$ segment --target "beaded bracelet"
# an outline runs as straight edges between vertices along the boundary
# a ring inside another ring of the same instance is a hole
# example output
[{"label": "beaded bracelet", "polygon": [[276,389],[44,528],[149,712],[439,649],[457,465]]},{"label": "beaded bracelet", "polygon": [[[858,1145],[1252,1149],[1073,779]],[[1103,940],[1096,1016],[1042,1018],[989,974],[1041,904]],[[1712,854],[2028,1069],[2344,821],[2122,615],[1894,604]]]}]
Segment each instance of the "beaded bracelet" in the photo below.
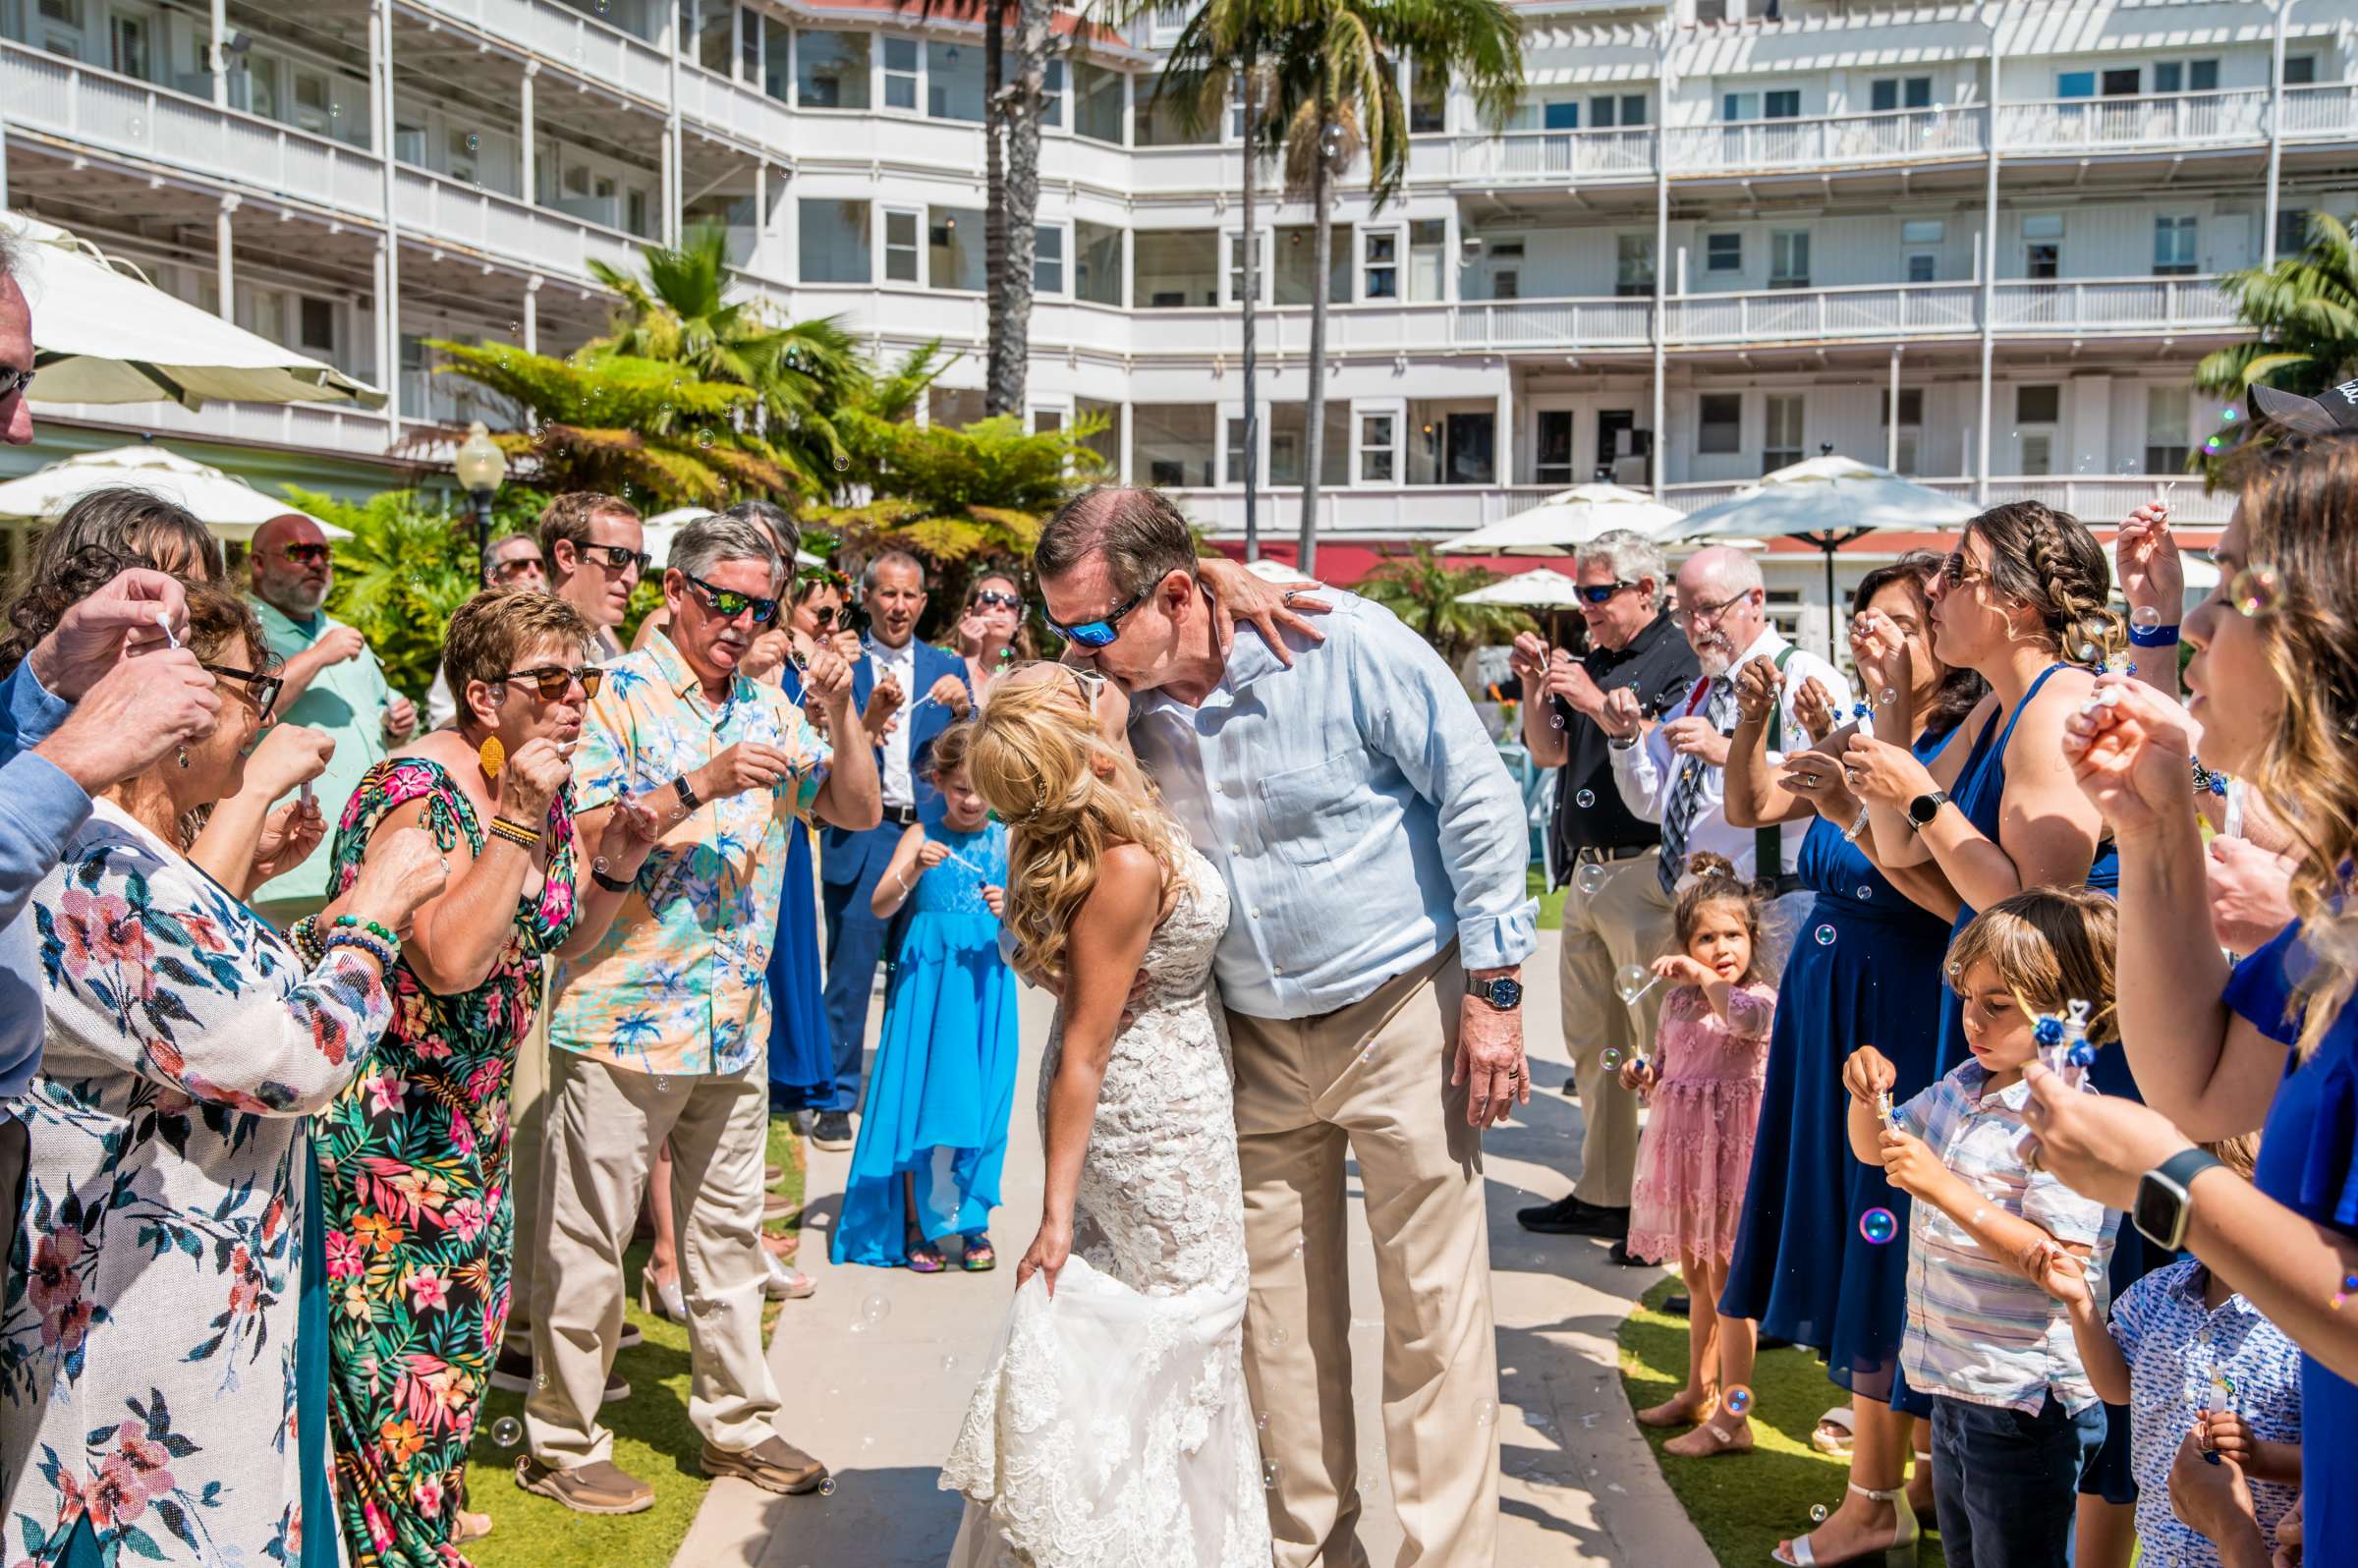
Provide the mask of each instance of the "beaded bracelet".
[{"label": "beaded bracelet", "polygon": [[503,816],[495,815],[487,825],[489,834],[528,850],[536,849],[540,843],[540,834],[533,829]]},{"label": "beaded bracelet", "polygon": [[287,936],[307,969],[316,968],[325,955],[317,931],[317,916],[312,915],[300,918],[288,927]]},{"label": "beaded bracelet", "polygon": [[337,917],[333,924],[334,928],[357,928],[374,936],[384,943],[397,948],[400,940],[396,932],[375,921],[363,921],[351,914]]},{"label": "beaded bracelet", "polygon": [[326,938],[322,945],[322,961],[338,948],[348,947],[361,951],[375,960],[380,970],[389,973],[394,969],[398,958],[397,950],[372,936],[353,930],[339,930]]}]

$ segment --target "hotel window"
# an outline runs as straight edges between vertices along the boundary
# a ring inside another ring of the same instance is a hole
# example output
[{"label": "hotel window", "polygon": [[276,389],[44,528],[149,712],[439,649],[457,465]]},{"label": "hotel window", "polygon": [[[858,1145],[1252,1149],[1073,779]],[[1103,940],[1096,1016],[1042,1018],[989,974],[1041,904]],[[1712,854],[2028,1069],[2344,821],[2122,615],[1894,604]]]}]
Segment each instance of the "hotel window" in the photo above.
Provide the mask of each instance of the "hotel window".
[{"label": "hotel window", "polygon": [[1409,297],[1412,301],[1432,302],[1441,300],[1445,294],[1444,274],[1447,247],[1447,224],[1445,219],[1417,219],[1409,223]]},{"label": "hotel window", "polygon": [[985,287],[984,215],[982,209],[932,207],[928,221],[928,284],[932,289],[980,292]]},{"label": "hotel window", "polygon": [[2190,390],[2183,386],[2155,386],[2148,389],[2144,465],[2146,474],[2177,474],[2185,471],[2190,451]]},{"label": "hotel window", "polygon": [[870,37],[867,33],[802,30],[795,40],[796,101],[800,107],[864,110],[870,106]]},{"label": "hotel window", "polygon": [[1395,481],[1397,470],[1397,420],[1393,414],[1363,415],[1360,420],[1360,481],[1366,483],[1390,483]]},{"label": "hotel window", "polygon": [[698,63],[704,69],[726,77],[731,71],[736,29],[732,4],[727,0],[698,0],[696,38]]},{"label": "hotel window", "polygon": [[1741,418],[1742,400],[1739,394],[1701,394],[1699,401],[1698,452],[1707,455],[1734,454],[1741,452]]},{"label": "hotel window", "polygon": [[1065,291],[1064,241],[1066,233],[1061,226],[1043,224],[1036,226],[1033,289],[1037,295],[1061,296]]},{"label": "hotel window", "polygon": [[1773,289],[1804,289],[1811,285],[1810,234],[1806,231],[1776,231],[1771,234],[1771,256],[1768,286]]},{"label": "hotel window", "polygon": [[749,7],[739,13],[739,79],[748,84],[759,84],[762,80],[762,45],[763,16]]},{"label": "hotel window", "polygon": [[1924,109],[1931,106],[1933,79],[1927,76],[1873,81],[1870,85],[1870,108],[1872,112]]},{"label": "hotel window", "polygon": [[2279,256],[2296,254],[2306,249],[2311,210],[2304,208],[2280,209],[2277,218],[2275,249]]},{"label": "hotel window", "polygon": [[914,284],[920,281],[919,231],[922,214],[912,210],[887,210],[884,214],[885,280],[892,282]]},{"label": "hotel window", "polygon": [[885,108],[915,111],[918,107],[919,70],[919,52],[917,39],[889,36],[882,39],[883,92]]},{"label": "hotel window", "polygon": [[1765,397],[1766,431],[1762,470],[1766,473],[1800,462],[1803,450],[1804,398],[1798,394],[1777,394]]},{"label": "hotel window", "polygon": [[1073,61],[1074,129],[1079,136],[1119,145],[1124,143],[1124,77],[1118,73],[1093,64],[1083,59]]},{"label": "hotel window", "polygon": [[790,101],[793,95],[791,28],[777,18],[763,14],[759,20],[763,30],[761,85],[766,94],[782,101]]},{"label": "hotel window", "polygon": [[927,42],[926,69],[927,113],[931,118],[980,123],[984,119],[984,89],[982,48],[935,40]]},{"label": "hotel window", "polygon": [[1648,124],[1648,101],[1646,93],[1631,94],[1604,94],[1593,96],[1588,100],[1591,126],[1598,129],[1642,127]]},{"label": "hotel window", "polygon": [[1572,480],[1574,412],[1560,409],[1538,411],[1535,421],[1536,447],[1534,454],[1534,480],[1542,484],[1569,484]]},{"label": "hotel window", "polygon": [[334,321],[335,309],[331,301],[305,296],[298,296],[299,347],[332,357],[335,345]]},{"label": "hotel window", "polygon": [[1542,128],[1550,131],[1570,131],[1579,129],[1579,105],[1577,100],[1556,100],[1544,103],[1542,111]]},{"label": "hotel window", "polygon": [[869,283],[873,279],[870,240],[870,203],[865,200],[846,200],[803,198],[799,203],[800,278],[805,283]]},{"label": "hotel window", "polygon": [[2060,275],[2060,248],[2064,233],[2064,220],[2060,214],[2026,214],[2022,220],[2022,233],[2025,246],[2025,277],[2034,280],[2052,280]]},{"label": "hotel window", "polygon": [[1937,281],[1938,273],[1938,249],[1944,241],[1944,221],[1939,219],[1903,220],[1901,235],[1906,280],[1913,285]]},{"label": "hotel window", "polygon": [[2283,80],[2285,85],[2302,85],[2313,84],[2316,81],[2317,58],[2313,55],[2287,56],[2284,63]]},{"label": "hotel window", "polygon": [[1622,234],[1616,239],[1616,296],[1635,297],[1651,295],[1656,287],[1654,236],[1650,234]]},{"label": "hotel window", "polygon": [[[1900,422],[1897,444],[1896,473],[1911,474],[1919,471],[1919,452],[1925,394],[1921,388],[1902,388],[1899,399]],[[1881,424],[1887,427],[1890,422],[1890,395],[1887,389],[1881,395]]]},{"label": "hotel window", "polygon": [[1801,112],[1800,93],[1796,88],[1764,92],[1763,97],[1763,118],[1771,120],[1799,118]]},{"label": "hotel window", "polygon": [[1121,306],[1123,293],[1121,230],[1077,219],[1074,236],[1074,299],[1103,306]]},{"label": "hotel window", "polygon": [[2020,472],[2027,476],[2047,476],[2052,472],[2055,429],[2060,418],[2060,386],[2049,384],[2019,386],[2016,395],[2016,422],[2018,429]]},{"label": "hotel window", "polygon": [[1398,299],[1398,231],[1369,231],[1365,236],[1365,287],[1363,298],[1368,301]]},{"label": "hotel window", "polygon": [[2189,61],[2169,61],[2157,63],[2154,68],[2154,91],[2158,93],[2174,93],[2183,91],[2206,92],[2218,90],[2219,62],[2216,59],[2198,59]]},{"label": "hotel window", "polygon": [[1447,131],[1448,81],[1444,70],[1418,59],[1412,66],[1409,99],[1409,127],[1411,134],[1437,134]]},{"label": "hotel window", "polygon": [[1065,63],[1060,58],[1047,61],[1043,77],[1040,115],[1042,126],[1060,129],[1064,126]]},{"label": "hotel window", "polygon": [[1742,269],[1742,235],[1736,232],[1712,233],[1706,237],[1706,271],[1712,273],[1733,272],[1740,273]]},{"label": "hotel window", "polygon": [[2096,95],[2096,74],[2092,71],[2072,71],[2059,73],[2056,79],[2056,96],[2064,99],[2089,98]]},{"label": "hotel window", "polygon": [[2192,215],[2162,215],[2155,217],[2153,273],[2158,276],[2193,275],[2197,269],[2197,246],[2198,218]]}]

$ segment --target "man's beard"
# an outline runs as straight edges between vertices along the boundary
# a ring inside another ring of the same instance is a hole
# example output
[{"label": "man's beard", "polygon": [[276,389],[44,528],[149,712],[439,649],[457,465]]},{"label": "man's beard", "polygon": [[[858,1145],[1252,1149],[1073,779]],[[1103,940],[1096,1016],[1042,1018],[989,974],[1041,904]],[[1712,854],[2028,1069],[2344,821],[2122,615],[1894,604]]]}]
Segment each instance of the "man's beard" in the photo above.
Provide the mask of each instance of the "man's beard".
[{"label": "man's beard", "polygon": [[287,606],[306,616],[314,615],[322,608],[330,590],[324,585],[315,588],[306,584],[297,583],[284,589]]},{"label": "man's beard", "polygon": [[1733,654],[1724,642],[1713,644],[1708,650],[1698,649],[1697,655],[1700,671],[1704,677],[1717,679],[1727,676],[1733,664]]}]

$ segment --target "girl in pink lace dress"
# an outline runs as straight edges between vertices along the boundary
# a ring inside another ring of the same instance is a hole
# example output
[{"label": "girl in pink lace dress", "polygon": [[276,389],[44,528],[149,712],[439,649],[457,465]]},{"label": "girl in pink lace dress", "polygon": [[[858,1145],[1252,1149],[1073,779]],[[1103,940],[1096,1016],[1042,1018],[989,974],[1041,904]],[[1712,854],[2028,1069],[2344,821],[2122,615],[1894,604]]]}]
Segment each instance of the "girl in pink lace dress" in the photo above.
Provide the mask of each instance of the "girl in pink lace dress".
[{"label": "girl in pink lace dress", "polygon": [[[1762,966],[1761,896],[1722,857],[1697,854],[1680,885],[1673,919],[1678,951],[1655,960],[1654,974],[1674,986],[1663,1001],[1653,1059],[1623,1064],[1622,1082],[1648,1098],[1651,1108],[1639,1150],[1626,1249],[1631,1259],[1677,1261],[1690,1293],[1690,1367],[1686,1386],[1668,1402],[1637,1414],[1649,1426],[1703,1425],[1664,1448],[1683,1457],[1741,1452],[1753,1447],[1748,1416],[1755,1326],[1748,1320],[1719,1318],[1712,1308],[1724,1286],[1744,1197],[1761,1100],[1775,996]],[[1742,1398],[1721,1398],[1742,1387]]]}]

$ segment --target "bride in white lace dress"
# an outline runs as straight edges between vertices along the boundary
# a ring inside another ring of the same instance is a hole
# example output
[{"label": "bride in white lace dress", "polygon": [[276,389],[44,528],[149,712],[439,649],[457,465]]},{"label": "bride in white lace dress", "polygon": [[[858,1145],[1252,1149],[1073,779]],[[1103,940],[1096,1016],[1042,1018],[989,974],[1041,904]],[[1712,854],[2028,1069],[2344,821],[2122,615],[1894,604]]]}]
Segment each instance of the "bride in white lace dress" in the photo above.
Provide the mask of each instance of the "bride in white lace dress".
[{"label": "bride in white lace dress", "polygon": [[1020,973],[1060,989],[1063,1001],[1043,1058],[1041,1103],[1048,1162],[1041,1228],[1020,1264],[1017,1297],[939,1483],[969,1499],[951,1568],[1267,1568],[1271,1550],[1257,1435],[1242,1368],[1242,1325],[1249,1277],[1227,1045],[1208,972],[1229,913],[1223,880],[1162,812],[1127,749],[1123,695],[1090,672],[1041,664],[1016,670],[990,688],[970,763],[977,787],[1012,829],[1006,914]]}]

